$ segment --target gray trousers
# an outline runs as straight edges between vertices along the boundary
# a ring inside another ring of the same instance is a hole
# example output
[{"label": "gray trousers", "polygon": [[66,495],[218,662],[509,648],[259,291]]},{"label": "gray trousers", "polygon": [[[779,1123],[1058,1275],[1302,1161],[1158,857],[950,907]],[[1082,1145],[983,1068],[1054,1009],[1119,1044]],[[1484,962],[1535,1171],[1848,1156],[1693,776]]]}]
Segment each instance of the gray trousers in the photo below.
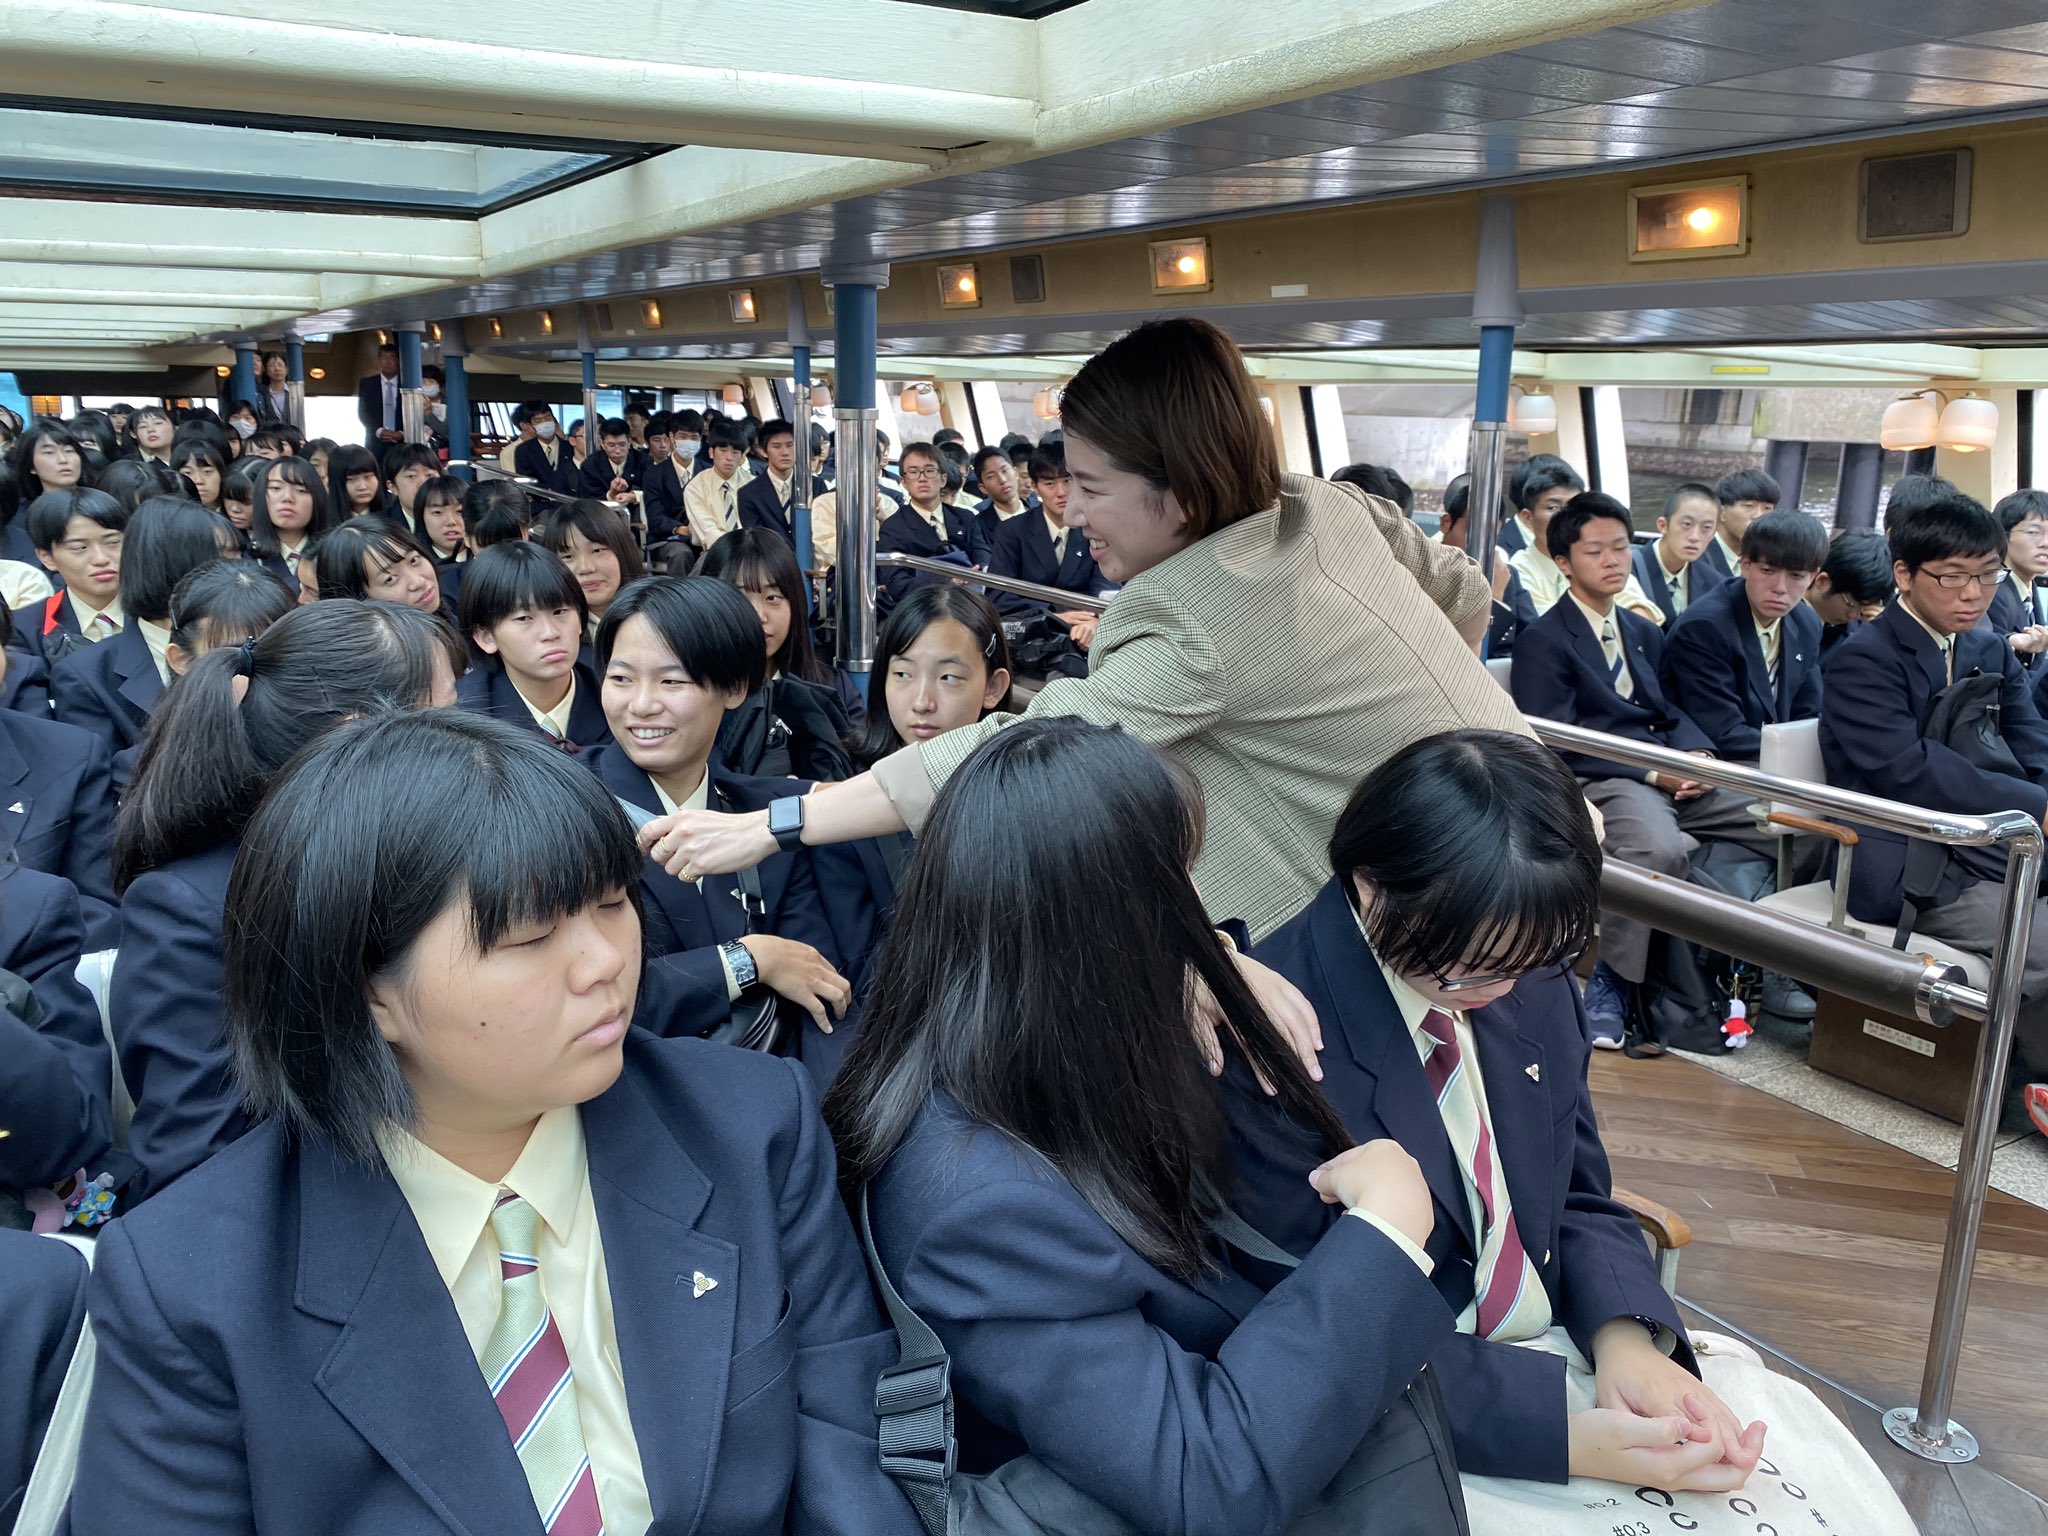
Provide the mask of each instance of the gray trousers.
[{"label": "gray trousers", "polygon": [[[1584,797],[1600,810],[1604,823],[1603,850],[1608,857],[1678,879],[1689,875],[1689,853],[1702,842],[1731,841],[1766,858],[1776,858],[1777,836],[1759,827],[1744,796],[1716,788],[1682,802],[1638,779],[1612,778],[1581,781]],[[1650,931],[1643,923],[1602,911],[1598,952],[1602,961],[1627,981],[1641,983],[1646,971]]]},{"label": "gray trousers", "polygon": [[[2048,899],[2036,899],[2032,906],[2029,942],[2021,980],[2021,996],[2014,1055],[2037,1078],[2048,1075]],[[1982,881],[1967,886],[1952,902],[1924,913],[1916,924],[1915,933],[1943,941],[1962,951],[1989,957],[1996,945],[2001,885]]]}]

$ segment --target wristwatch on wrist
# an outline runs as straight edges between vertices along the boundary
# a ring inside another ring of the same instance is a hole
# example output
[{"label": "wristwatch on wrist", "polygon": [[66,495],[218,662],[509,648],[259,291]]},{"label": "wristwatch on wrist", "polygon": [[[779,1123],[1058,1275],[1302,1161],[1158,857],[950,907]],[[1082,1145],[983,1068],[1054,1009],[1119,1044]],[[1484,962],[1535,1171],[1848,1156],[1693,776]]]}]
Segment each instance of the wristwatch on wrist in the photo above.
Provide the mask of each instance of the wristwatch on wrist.
[{"label": "wristwatch on wrist", "polygon": [[805,802],[801,796],[789,796],[772,801],[768,809],[768,828],[782,852],[792,852],[801,846],[803,829],[805,822]]},{"label": "wristwatch on wrist", "polygon": [[757,984],[759,975],[758,966],[751,952],[743,942],[734,940],[720,946],[721,957],[729,968],[735,983],[742,992]]}]

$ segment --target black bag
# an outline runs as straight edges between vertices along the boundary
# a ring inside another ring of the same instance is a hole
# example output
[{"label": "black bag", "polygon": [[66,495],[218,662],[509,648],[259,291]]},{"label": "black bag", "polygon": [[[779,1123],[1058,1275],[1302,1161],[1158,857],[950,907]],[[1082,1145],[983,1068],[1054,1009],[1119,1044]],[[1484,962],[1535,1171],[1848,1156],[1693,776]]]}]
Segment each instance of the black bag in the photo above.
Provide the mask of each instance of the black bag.
[{"label": "black bag", "polygon": [[[2007,745],[2000,729],[2003,676],[1974,670],[1932,697],[1921,731],[1923,739],[1939,742],[1979,769],[2027,781],[2027,773]],[[1904,950],[1922,913],[1953,901],[1968,884],[1982,880],[2003,881],[2006,857],[2000,848],[1954,847],[1908,839],[1901,895],[1901,907],[1892,942],[1894,949]]]},{"label": "black bag", "polygon": [[1004,629],[1013,669],[1019,675],[1039,678],[1088,676],[1087,656],[1073,640],[1069,628],[1047,610],[1019,619],[1005,620]]},{"label": "black bag", "polygon": [[[982,1476],[957,1471],[950,1359],[937,1336],[902,1299],[884,1269],[872,1239],[865,1186],[859,1202],[860,1235],[871,1275],[888,1309],[899,1343],[899,1362],[879,1375],[875,1395],[881,1465],[912,1503],[928,1536],[1143,1536],[1139,1528],[1067,1482],[1028,1453]],[[1428,1366],[1370,1429],[1327,1487],[1286,1525],[1287,1536],[1470,1536],[1445,1410]],[[1251,1258],[1292,1269],[1300,1263],[1226,1209],[1211,1225],[1216,1234]]]}]

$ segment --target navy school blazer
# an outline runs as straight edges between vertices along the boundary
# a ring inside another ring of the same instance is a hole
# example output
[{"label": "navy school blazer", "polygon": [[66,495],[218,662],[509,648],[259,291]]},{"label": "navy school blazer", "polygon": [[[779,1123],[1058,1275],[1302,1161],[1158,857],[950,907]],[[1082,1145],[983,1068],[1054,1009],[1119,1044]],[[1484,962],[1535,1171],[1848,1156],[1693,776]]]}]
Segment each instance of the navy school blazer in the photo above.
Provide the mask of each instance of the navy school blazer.
[{"label": "navy school blazer", "polygon": [[111,845],[115,805],[109,748],[100,737],[80,728],[18,712],[0,711],[0,830],[0,840],[9,841],[21,866],[66,878],[78,892],[88,952],[117,947],[119,940],[117,904],[111,878]]},{"label": "navy school blazer", "polygon": [[[1088,549],[1084,534],[1070,529],[1062,557],[1055,562],[1052,537],[1042,514],[1026,514],[1003,521],[989,540],[986,567],[992,574],[1005,575],[1096,597],[1116,589],[1102,577]],[[990,596],[1003,613],[1014,616],[1042,610],[1046,605],[1009,593],[991,591]]]},{"label": "navy school blazer", "polygon": [[[2027,776],[2022,778],[1978,768],[1946,745],[1925,740],[1921,733],[1935,695],[1947,685],[1937,642],[1896,600],[1827,655],[1818,734],[1828,781],[1833,785],[1943,811],[1972,814],[2019,808],[2039,820],[2048,804],[2048,726],[2036,708],[2031,682],[2003,637],[1983,628],[1956,636],[1954,674],[1959,680],[1977,671],[2002,678],[1999,730]],[[1906,845],[1898,835],[1863,826],[1850,877],[1849,911],[1861,921],[1891,922],[1899,915]],[[1970,859],[1977,850],[1957,850],[1965,868],[1982,877],[2003,860]]]},{"label": "navy school blazer", "polygon": [[[1546,1289],[1554,1316],[1590,1360],[1593,1333],[1617,1316],[1653,1318],[1677,1340],[1674,1358],[1698,1374],[1690,1345],[1633,1217],[1617,1203],[1586,1080],[1590,1046],[1577,988],[1560,967],[1524,977],[1506,997],[1470,1014],[1491,1125],[1519,1236]],[[1455,1314],[1473,1298],[1478,1250],[1463,1178],[1410,1033],[1371,951],[1360,934],[1341,882],[1332,880],[1303,912],[1260,944],[1253,954],[1303,990],[1326,1028],[1322,1088],[1357,1144],[1384,1137],[1397,1140],[1420,1164],[1434,1196],[1435,1226],[1426,1248],[1435,1263],[1432,1282]],[[1569,1473],[1563,1360],[1547,1352],[1457,1334],[1433,1358],[1463,1473],[1563,1482]],[[1290,1188],[1281,1191],[1319,1220],[1320,1202]]]},{"label": "navy school blazer", "polygon": [[[787,506],[777,492],[769,475],[765,471],[757,474],[740,489],[736,501],[736,511],[741,526],[745,528],[763,528],[779,533],[794,546],[793,522]],[[827,490],[823,481],[814,477],[811,482],[811,501],[813,505]]]},{"label": "navy school blazer", "polygon": [[571,496],[582,495],[582,478],[581,469],[564,435],[558,433],[556,440],[556,459],[552,467],[538,438],[519,443],[514,452],[514,469],[516,474],[531,479],[544,489]]},{"label": "navy school blazer", "polygon": [[[1062,1478],[1155,1536],[1273,1536],[1320,1491],[1425,1362],[1449,1341],[1453,1318],[1418,1266],[1375,1226],[1348,1216],[1334,1222],[1304,1263],[1268,1289],[1222,1263],[1192,1285],[1140,1257],[1046,1160],[999,1131],[971,1122],[951,1099],[936,1095],[921,1108],[908,1135],[869,1187],[875,1246],[898,1292],[940,1338],[951,1357],[961,1468],[983,1472],[1029,1450]],[[1287,1173],[1307,1187],[1311,1157]]]},{"label": "navy school blazer", "polygon": [[[538,724],[503,667],[492,658],[475,661],[455,683],[458,707],[495,716],[553,743],[554,739]],[[578,749],[602,745],[613,739],[602,706],[598,682],[580,660],[575,665],[575,694],[568,722],[568,740]]]},{"label": "navy school blazer", "polygon": [[0,1009],[0,1128],[12,1133],[0,1139],[0,1184],[23,1188],[56,1182],[82,1169],[93,1175],[110,1170],[124,1183],[132,1167],[125,1156],[112,1150],[111,1107],[112,1063],[95,1000],[75,976],[84,934],[76,894],[65,880],[24,866],[0,878],[0,967],[28,982],[44,1015],[36,1026]]},{"label": "navy school blazer", "polygon": [[51,710],[48,662],[39,654],[26,653],[9,644],[0,660],[4,666],[4,677],[0,677],[0,709],[17,712],[39,718],[49,718]]},{"label": "navy school blazer", "polygon": [[[1602,645],[1575,602],[1567,595],[1517,637],[1510,688],[1517,706],[1528,716],[1555,720],[1682,751],[1710,751],[1713,743],[1666,695],[1660,682],[1665,636],[1657,625],[1617,606],[1618,634],[1633,685],[1633,698],[1623,699],[1612,686]],[[1559,754],[1581,779],[1622,777],[1643,780],[1643,770],[1572,752]]]},{"label": "navy school blazer", "polygon": [[1695,563],[1694,581],[1697,588],[1703,571],[1721,582],[1735,579],[1739,574],[1727,555],[1718,537],[1709,540],[1705,550]]},{"label": "navy school blazer", "polygon": [[[984,541],[992,550],[996,532],[1003,524],[1016,518],[1006,519],[995,508],[992,498],[984,497],[975,507],[974,514],[980,525]],[[1026,494],[1023,502],[1024,512],[1015,516],[1019,517],[1034,512],[1042,512],[1042,501],[1034,494]]]},{"label": "navy school blazer", "polygon": [[0,1397],[0,1525],[11,1529],[86,1316],[87,1265],[83,1255],[66,1242],[15,1230],[0,1230],[0,1377],[9,1387]]},{"label": "navy school blazer", "polygon": [[74,606],[66,592],[61,591],[53,613],[48,598],[11,611],[11,631],[6,643],[9,648],[45,657],[44,634],[53,629],[68,636],[81,633]]},{"label": "navy school blazer", "polygon": [[[217,1536],[260,1529],[268,1536],[386,1536],[387,1532],[540,1535],[541,1523],[511,1441],[411,1211],[385,1167],[349,1163],[321,1136],[292,1142],[274,1122],[260,1128],[164,1196],[106,1228],[89,1294],[100,1353],[81,1446],[87,1468],[70,1505],[71,1536]],[[716,1531],[722,1536],[918,1536],[916,1516],[879,1466],[872,1396],[878,1368],[894,1361],[835,1182],[833,1151],[808,1080],[795,1066],[705,1042],[661,1040],[633,1031],[618,1082],[580,1110],[629,1407],[654,1513],[652,1536]]]},{"label": "navy school blazer", "polygon": [[139,743],[164,685],[138,623],[131,621],[117,634],[62,659],[51,669],[50,682],[53,711],[59,721],[96,732],[114,753]]},{"label": "navy school blazer", "polygon": [[650,543],[658,543],[674,538],[685,520],[684,497],[687,476],[679,473],[675,459],[671,459],[657,463],[649,463],[641,482],[642,509],[647,525],[647,537]]},{"label": "navy school blazer", "polygon": [[[642,863],[643,929],[647,976],[661,975],[656,986],[668,1016],[651,1015],[647,1004],[636,1010],[636,1020],[662,1035],[701,1035],[730,1018],[726,974],[718,947],[746,935],[747,923],[736,876],[715,876],[691,887],[648,860]],[[774,856],[757,866],[766,910],[763,931],[812,946],[845,975],[833,924],[827,916],[809,849]],[[617,797],[650,813],[661,815],[661,802],[650,779],[614,740],[579,755]],[[806,793],[811,784],[804,780],[756,778],[729,773],[714,755],[708,767],[714,799],[737,813],[763,810],[775,799]],[[808,1061],[828,1052],[835,1062],[844,1051],[858,1016],[850,1011],[827,1037],[805,1016],[798,1053]]]},{"label": "navy school blazer", "polygon": [[584,458],[579,468],[579,495],[605,500],[614,479],[625,479],[631,489],[638,491],[642,485],[645,462],[643,456],[629,449],[628,459],[623,466],[614,466],[600,448]]},{"label": "navy school blazer", "polygon": [[1819,614],[1800,601],[1780,620],[1778,681],[1773,690],[1744,582],[1731,581],[1692,601],[1666,634],[1663,676],[1675,704],[1712,742],[1718,756],[1754,764],[1759,758],[1763,725],[1817,718],[1821,701]]},{"label": "navy school blazer", "polygon": [[[941,509],[948,535],[942,542],[931,523],[907,501],[883,518],[877,536],[878,552],[906,553],[933,559],[950,550],[965,556],[970,565],[985,567],[990,554],[976,515],[947,503]],[[901,569],[886,571],[880,574],[879,586],[890,604],[900,600],[917,582],[922,573]]]},{"label": "navy school blazer", "polygon": [[[1633,572],[1639,584],[1664,615],[1663,627],[1668,630],[1675,617],[1672,608],[1671,586],[1656,552],[1656,543],[1652,542],[1634,544],[1631,555]],[[1696,602],[1717,584],[1717,575],[1708,571],[1698,560],[1691,567],[1690,585],[1692,602]]]}]

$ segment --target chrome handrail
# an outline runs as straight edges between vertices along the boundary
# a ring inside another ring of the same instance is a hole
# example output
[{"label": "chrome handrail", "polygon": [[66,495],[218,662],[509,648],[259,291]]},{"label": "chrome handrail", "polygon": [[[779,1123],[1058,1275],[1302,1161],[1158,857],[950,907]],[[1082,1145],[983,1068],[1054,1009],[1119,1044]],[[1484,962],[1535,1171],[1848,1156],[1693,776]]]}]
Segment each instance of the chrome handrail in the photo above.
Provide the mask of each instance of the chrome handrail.
[{"label": "chrome handrail", "polygon": [[[1916,1002],[1987,1020],[1976,1055],[1974,1091],[1967,1110],[1918,1404],[1885,1413],[1885,1430],[1895,1442],[1924,1459],[1953,1464],[1973,1460],[1979,1454],[1975,1436],[1949,1418],[1988,1186],[1993,1144],[2015,1030],[2022,974],[2043,859],[2043,827],[2018,810],[1971,816],[1939,812],[1766,772],[1761,769],[1632,741],[1554,721],[1532,718],[1527,722],[1538,738],[1556,749],[1685,778],[1769,800],[1801,805],[1861,823],[1948,846],[2004,845],[2008,855],[1988,985],[1981,994],[1947,976],[1925,975],[1915,987]],[[1816,926],[1754,908],[1731,914],[1719,909],[1727,898],[1701,906],[1687,898],[1673,903],[1670,891],[1649,896],[1631,870],[1603,876],[1603,906],[1615,895],[1652,907],[1681,938],[1716,931],[1715,946],[1741,955],[1745,948],[1782,955],[1782,940],[1771,936],[1786,920],[1812,930]],[[1836,936],[1868,950],[1875,965],[1897,966],[1897,952],[1865,940]]]},{"label": "chrome handrail", "polygon": [[542,487],[530,477],[507,472],[500,466],[485,460],[468,461],[450,459],[447,464],[448,469],[467,468],[479,479],[492,482],[510,482],[519,486],[529,497],[557,503],[568,503],[583,500],[593,500],[618,513],[633,527],[645,527],[636,515],[640,509],[607,499],[576,496]]},{"label": "chrome handrail", "polygon": [[897,552],[878,552],[874,558],[877,566],[915,570],[955,578],[967,584],[983,586],[1053,604],[1063,610],[1101,614],[1109,605],[1108,599],[1039,584],[1018,578],[998,575],[954,563]]}]

